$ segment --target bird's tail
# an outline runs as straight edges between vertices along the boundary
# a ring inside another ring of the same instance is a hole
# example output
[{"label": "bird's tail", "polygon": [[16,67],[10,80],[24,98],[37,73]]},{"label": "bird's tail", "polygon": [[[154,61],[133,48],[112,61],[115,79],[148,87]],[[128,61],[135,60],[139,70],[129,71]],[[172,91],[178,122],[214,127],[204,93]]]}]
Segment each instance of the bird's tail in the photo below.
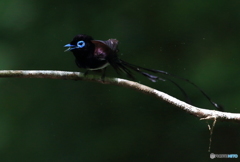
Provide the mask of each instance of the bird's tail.
[{"label": "bird's tail", "polygon": [[[194,83],[189,80],[178,76],[161,70],[150,69],[135,65],[131,64],[120,59],[119,58],[119,62],[117,64],[113,65],[117,72],[122,71],[124,71],[130,78],[135,80],[135,79],[131,71],[132,70],[137,72],[141,74],[146,77],[153,82],[155,82],[159,80],[164,81],[168,81],[172,82],[175,86],[177,86],[186,98],[187,102],[190,103],[190,100],[187,94],[186,93],[177,83],[170,79],[164,79],[154,75],[152,75],[148,73],[147,72],[155,73],[156,75],[157,73],[161,74],[176,78],[187,82],[193,86],[201,92],[213,106],[222,111],[223,109],[223,107],[215,102],[200,88]],[[148,71],[146,72],[144,71]]]}]

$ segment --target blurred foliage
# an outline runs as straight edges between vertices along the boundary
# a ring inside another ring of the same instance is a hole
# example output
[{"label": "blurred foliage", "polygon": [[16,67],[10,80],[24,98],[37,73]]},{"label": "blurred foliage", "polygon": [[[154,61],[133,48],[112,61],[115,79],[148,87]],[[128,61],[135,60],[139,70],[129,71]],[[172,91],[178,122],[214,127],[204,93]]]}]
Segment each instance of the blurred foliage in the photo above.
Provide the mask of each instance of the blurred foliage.
[{"label": "blurred foliage", "polygon": [[[164,70],[189,79],[198,85],[208,93],[214,101],[222,104],[228,112],[239,112],[239,69],[238,65],[240,58],[239,38],[240,20],[240,2],[222,0],[204,1],[200,0],[188,1],[130,0],[126,1],[106,0],[57,1],[1,0],[0,5],[0,66],[2,70],[14,69],[33,70],[50,70],[85,71],[76,67],[73,56],[69,53],[64,53],[63,45],[69,42],[77,34],[85,33],[91,35],[96,39],[102,39],[117,38],[120,42],[120,57],[129,62],[146,67]],[[81,161],[112,161],[116,162],[149,161],[205,161],[209,159],[208,147],[209,141],[209,133],[206,122],[189,115],[168,104],[151,97],[126,88],[89,82],[41,79],[34,79],[2,78],[0,82],[1,89],[0,94],[0,160],[5,162],[46,161],[70,162]],[[240,154],[239,125],[235,123],[217,122],[213,136],[212,153],[233,153]],[[164,82],[152,83],[141,76],[137,75],[138,81],[144,84],[165,92],[182,100],[185,99],[177,88],[170,83]],[[188,93],[194,105],[206,108],[213,109],[209,102],[195,89],[182,81],[178,81]],[[112,76],[117,76],[113,69],[108,68],[107,75]]]}]

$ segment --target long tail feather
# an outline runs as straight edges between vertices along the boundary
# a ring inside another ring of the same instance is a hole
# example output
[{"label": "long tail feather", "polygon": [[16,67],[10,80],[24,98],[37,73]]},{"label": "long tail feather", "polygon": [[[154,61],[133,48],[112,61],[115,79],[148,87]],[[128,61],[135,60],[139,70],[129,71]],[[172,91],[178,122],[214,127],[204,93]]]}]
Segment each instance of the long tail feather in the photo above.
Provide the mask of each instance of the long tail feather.
[{"label": "long tail feather", "polygon": [[170,79],[163,79],[159,77],[152,75],[151,75],[147,73],[142,71],[143,70],[148,71],[154,73],[158,73],[169,76],[180,79],[181,80],[188,82],[190,84],[200,91],[209,101],[213,106],[217,108],[217,109],[222,111],[223,109],[223,107],[212,100],[202,89],[195,84],[189,80],[178,76],[164,71],[152,69],[145,68],[135,65],[129,63],[122,60],[120,60],[120,64],[124,65],[124,66],[128,67],[133,70],[140,73],[145,76],[152,81],[155,82],[158,80],[162,80],[163,81],[167,80],[171,82],[177,86],[181,91],[187,99],[189,101],[190,101],[189,98],[184,90],[175,82]]},{"label": "long tail feather", "polygon": [[119,62],[112,64],[111,64],[117,72],[122,71],[126,73],[131,79],[135,80],[135,79],[131,72],[128,68],[130,68],[130,69],[135,71],[141,74],[146,77],[153,82],[156,82],[158,80],[165,81],[167,80],[171,82],[176,86],[178,87],[185,97],[187,102],[190,103],[191,103],[191,101],[187,94],[177,83],[170,79],[163,79],[157,76],[153,75],[150,74],[143,71],[141,70],[143,69],[147,71],[146,69],[138,66],[133,65],[121,60],[119,60]]}]

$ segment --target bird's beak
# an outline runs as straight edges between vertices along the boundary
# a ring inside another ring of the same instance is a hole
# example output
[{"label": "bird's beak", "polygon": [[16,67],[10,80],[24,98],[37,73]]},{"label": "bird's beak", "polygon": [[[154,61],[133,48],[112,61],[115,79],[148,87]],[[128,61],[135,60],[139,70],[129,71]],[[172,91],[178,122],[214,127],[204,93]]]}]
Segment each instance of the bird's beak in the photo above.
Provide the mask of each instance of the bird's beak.
[{"label": "bird's beak", "polygon": [[63,47],[67,47],[69,48],[64,51],[65,52],[70,51],[76,48],[76,46],[75,45],[67,44]]}]

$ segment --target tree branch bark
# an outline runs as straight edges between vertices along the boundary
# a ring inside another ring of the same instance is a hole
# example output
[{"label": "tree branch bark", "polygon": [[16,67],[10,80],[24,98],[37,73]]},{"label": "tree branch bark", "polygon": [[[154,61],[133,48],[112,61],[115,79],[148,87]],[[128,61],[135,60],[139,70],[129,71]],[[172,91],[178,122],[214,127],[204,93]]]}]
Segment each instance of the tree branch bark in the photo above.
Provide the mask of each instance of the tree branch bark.
[{"label": "tree branch bark", "polygon": [[57,79],[78,80],[82,80],[93,81],[102,83],[107,84],[113,84],[126,87],[129,88],[157,97],[157,98],[165,101],[201,119],[202,120],[222,120],[235,121],[240,122],[240,114],[238,113],[234,113],[222,112],[214,110],[209,110],[201,108],[196,107],[179,100],[165,93],[149,87],[135,82],[123,79],[117,78],[105,78],[104,82],[102,82],[101,78],[98,76],[89,75],[85,77],[83,73],[77,72],[60,71],[44,70],[35,70],[37,71],[31,70],[4,70],[0,71],[0,78],[8,78],[12,77],[17,78],[42,78]]}]

